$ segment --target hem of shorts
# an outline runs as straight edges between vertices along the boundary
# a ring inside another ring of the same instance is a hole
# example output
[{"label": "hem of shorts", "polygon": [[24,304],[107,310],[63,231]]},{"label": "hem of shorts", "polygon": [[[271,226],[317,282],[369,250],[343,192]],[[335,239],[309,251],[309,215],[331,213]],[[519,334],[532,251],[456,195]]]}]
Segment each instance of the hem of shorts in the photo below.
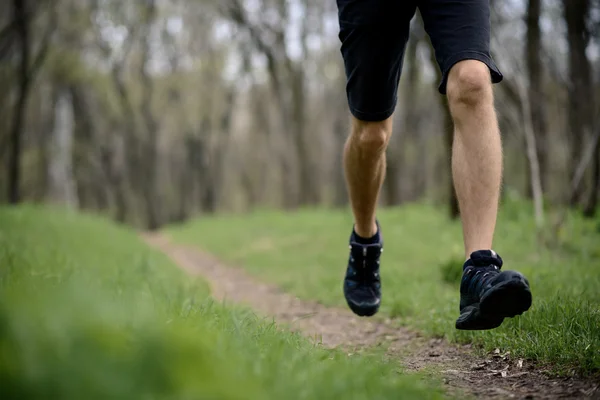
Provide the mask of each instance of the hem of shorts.
[{"label": "hem of shorts", "polygon": [[492,83],[494,84],[499,83],[503,80],[503,76],[492,58],[486,54],[476,51],[465,51],[454,55],[448,60],[446,69],[443,73],[441,81],[438,88],[439,93],[446,95],[447,91],[446,90],[449,72],[454,65],[461,61],[472,59],[473,60],[477,60],[483,62],[487,66],[490,71]]},{"label": "hem of shorts", "polygon": [[382,121],[387,119],[393,114],[395,107],[395,103],[392,107],[384,111],[374,112],[364,112],[350,106],[349,108],[352,115],[357,119],[362,121],[375,122]]}]

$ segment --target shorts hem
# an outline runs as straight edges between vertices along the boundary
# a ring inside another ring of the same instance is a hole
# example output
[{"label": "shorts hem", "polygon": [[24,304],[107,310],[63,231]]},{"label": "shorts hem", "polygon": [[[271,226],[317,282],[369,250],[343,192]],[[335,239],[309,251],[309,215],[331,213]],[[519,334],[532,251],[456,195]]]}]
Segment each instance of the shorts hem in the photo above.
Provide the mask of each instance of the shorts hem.
[{"label": "shorts hem", "polygon": [[383,121],[389,118],[393,113],[395,109],[396,105],[395,102],[392,107],[384,111],[374,112],[367,112],[361,111],[351,106],[349,108],[352,115],[357,119],[363,121],[374,122]]},{"label": "shorts hem", "polygon": [[447,85],[449,73],[452,67],[460,61],[469,60],[475,60],[483,62],[487,66],[490,71],[491,76],[491,80],[493,84],[499,83],[504,79],[502,74],[493,60],[489,55],[476,51],[465,51],[456,54],[446,62],[441,81],[439,85],[438,90],[441,94],[446,95],[447,93]]}]

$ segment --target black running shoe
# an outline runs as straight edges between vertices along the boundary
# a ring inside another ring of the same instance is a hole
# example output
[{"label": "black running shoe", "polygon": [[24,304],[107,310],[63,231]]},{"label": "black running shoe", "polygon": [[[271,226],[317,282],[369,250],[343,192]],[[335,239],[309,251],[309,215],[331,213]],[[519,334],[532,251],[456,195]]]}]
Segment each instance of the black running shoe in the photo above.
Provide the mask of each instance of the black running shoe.
[{"label": "black running shoe", "polygon": [[460,289],[460,315],[456,322],[456,328],[462,330],[484,330],[496,328],[503,322],[504,318],[519,315],[528,310],[533,302],[528,280],[521,273],[514,271],[500,271],[503,264],[501,257],[492,250],[481,250],[472,253],[470,257],[463,266],[463,274]]},{"label": "black running shoe", "polygon": [[350,252],[348,264],[343,287],[346,300],[348,305],[354,313],[360,316],[371,316],[378,312],[381,300],[381,284],[379,272],[380,262],[380,256],[383,251],[383,243],[380,233],[378,243],[368,244],[362,244],[357,242],[354,232],[350,239]]}]

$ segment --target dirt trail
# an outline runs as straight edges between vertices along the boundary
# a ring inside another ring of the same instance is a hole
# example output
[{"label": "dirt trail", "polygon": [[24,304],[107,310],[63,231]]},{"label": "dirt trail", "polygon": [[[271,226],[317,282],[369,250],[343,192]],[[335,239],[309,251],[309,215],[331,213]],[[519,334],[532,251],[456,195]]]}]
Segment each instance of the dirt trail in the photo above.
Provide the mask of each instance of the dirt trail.
[{"label": "dirt trail", "polygon": [[274,317],[275,321],[312,338],[318,338],[326,348],[341,347],[350,353],[384,343],[388,348],[387,355],[393,357],[408,369],[417,370],[427,369],[441,374],[449,393],[467,392],[477,398],[516,398],[521,399],[600,398],[600,383],[572,378],[550,378],[527,361],[512,359],[509,354],[491,354],[483,359],[475,356],[468,346],[452,345],[441,339],[427,339],[410,330],[393,326],[391,321],[380,318],[359,318],[346,309],[326,307],[315,302],[303,301],[272,286],[256,280],[241,269],[227,266],[211,256],[188,246],[173,244],[164,236],[151,234],[143,237],[148,243],[164,252],[181,267],[191,273],[202,275],[208,282],[216,299],[248,305],[260,315]]}]

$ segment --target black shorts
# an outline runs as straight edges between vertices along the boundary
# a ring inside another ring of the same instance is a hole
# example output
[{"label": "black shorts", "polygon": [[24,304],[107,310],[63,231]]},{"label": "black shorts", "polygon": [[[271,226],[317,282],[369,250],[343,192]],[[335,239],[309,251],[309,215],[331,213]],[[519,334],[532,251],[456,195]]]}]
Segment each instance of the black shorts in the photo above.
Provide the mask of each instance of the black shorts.
[{"label": "black shorts", "polygon": [[504,78],[490,55],[490,11],[489,0],[337,0],[339,23],[340,27],[339,36],[347,79],[346,90],[350,110],[357,119],[369,121],[378,121],[386,119],[391,116],[396,106],[398,85],[402,69],[405,48],[409,35],[410,23],[418,7],[423,18],[425,29],[430,38],[435,51],[436,59],[442,73],[442,79],[439,85],[439,92],[445,95],[448,74],[452,66],[461,60],[470,59],[478,60],[486,64],[490,70],[492,83],[498,83]]}]

